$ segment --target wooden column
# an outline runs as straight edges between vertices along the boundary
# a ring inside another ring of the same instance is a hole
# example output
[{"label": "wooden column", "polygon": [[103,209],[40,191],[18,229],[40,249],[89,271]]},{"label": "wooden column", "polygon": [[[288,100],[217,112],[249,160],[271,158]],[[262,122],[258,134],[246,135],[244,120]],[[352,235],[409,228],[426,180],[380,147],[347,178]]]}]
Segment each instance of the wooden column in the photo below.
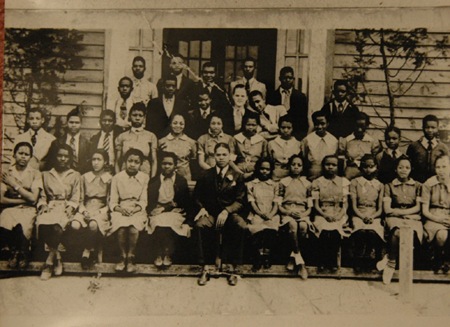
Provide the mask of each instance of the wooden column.
[{"label": "wooden column", "polygon": [[401,227],[400,230],[400,237],[399,270],[399,291],[400,297],[403,302],[408,303],[412,301],[413,293],[413,237],[414,233],[412,228],[408,227]]}]

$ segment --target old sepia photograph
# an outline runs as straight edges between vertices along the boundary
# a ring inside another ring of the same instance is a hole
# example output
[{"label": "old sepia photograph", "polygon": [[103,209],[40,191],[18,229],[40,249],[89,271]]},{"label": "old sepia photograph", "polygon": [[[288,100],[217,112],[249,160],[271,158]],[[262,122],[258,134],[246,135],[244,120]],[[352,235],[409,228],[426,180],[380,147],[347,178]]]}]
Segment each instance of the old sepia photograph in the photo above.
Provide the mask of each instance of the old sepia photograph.
[{"label": "old sepia photograph", "polygon": [[450,5],[446,0],[401,2],[359,1],[187,1],[68,1],[6,0],[3,4],[1,117],[0,248],[0,326],[204,326],[208,325],[267,326],[372,326],[442,324],[449,320],[450,306]]}]

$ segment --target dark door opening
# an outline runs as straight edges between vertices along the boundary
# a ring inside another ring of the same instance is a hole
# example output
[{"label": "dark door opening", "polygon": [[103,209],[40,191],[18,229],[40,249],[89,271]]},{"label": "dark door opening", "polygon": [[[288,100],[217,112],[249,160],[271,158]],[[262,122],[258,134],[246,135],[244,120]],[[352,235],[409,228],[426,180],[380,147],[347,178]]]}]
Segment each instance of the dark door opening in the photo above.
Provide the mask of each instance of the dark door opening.
[{"label": "dark door opening", "polygon": [[[230,82],[235,81],[238,77],[243,76],[241,66],[242,60],[248,56],[254,57],[257,61],[257,79],[265,83],[268,90],[274,89],[275,79],[276,47],[277,29],[163,29],[163,39],[164,45],[170,53],[179,53],[185,57],[188,65],[196,75],[199,75],[202,64],[206,62],[211,61],[217,65],[217,82],[223,86],[228,90]],[[163,74],[167,73],[168,65],[168,58],[163,59]],[[195,77],[191,76],[190,77],[195,80]]]}]

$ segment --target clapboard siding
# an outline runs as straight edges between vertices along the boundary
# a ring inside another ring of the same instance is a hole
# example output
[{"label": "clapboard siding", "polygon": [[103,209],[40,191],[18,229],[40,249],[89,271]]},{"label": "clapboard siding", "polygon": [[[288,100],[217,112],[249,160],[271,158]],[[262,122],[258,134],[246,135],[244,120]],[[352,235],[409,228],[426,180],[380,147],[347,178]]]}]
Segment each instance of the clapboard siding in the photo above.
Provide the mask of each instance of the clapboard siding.
[{"label": "clapboard siding", "polygon": [[[60,75],[62,82],[58,87],[58,95],[60,100],[60,104],[56,106],[47,106],[46,109],[51,113],[49,126],[52,127],[57,118],[66,115],[71,110],[77,106],[83,104],[85,115],[82,125],[82,133],[90,136],[99,130],[99,122],[98,118],[104,105],[104,79],[105,57],[105,35],[104,31],[94,30],[92,31],[80,31],[84,38],[79,42],[85,48],[77,54],[82,61],[82,68],[75,70],[69,70],[65,73]],[[24,108],[13,102],[11,95],[6,89],[3,96],[3,118],[4,138],[3,161],[7,161],[11,154],[11,150],[15,136],[20,132],[19,127],[23,128],[25,121]],[[16,101],[24,100],[24,93],[17,92]]]},{"label": "clapboard siding", "polygon": [[[433,57],[432,64],[425,67],[417,82],[404,96],[395,99],[396,111],[396,126],[404,130],[403,136],[407,139],[417,139],[421,134],[422,118],[427,114],[433,114],[437,116],[443,121],[441,125],[443,130],[450,130],[450,52],[446,53],[447,57],[438,56],[437,51],[431,51],[431,57]],[[389,102],[383,71],[379,68],[383,61],[377,47],[368,47],[367,56],[375,55],[373,64],[365,72],[366,83],[358,83],[357,93],[367,92],[366,98],[354,100],[360,110],[367,113],[371,118],[371,134],[384,138],[382,132],[377,130],[384,128],[389,121],[390,114],[389,109]],[[335,80],[344,78],[348,70],[359,68],[354,58],[358,53],[355,46],[355,34],[353,30],[336,30],[332,79]],[[393,88],[398,88],[398,82],[409,79],[415,79],[416,73],[411,76],[413,65],[402,66],[402,60],[393,60],[392,65],[392,73],[399,73],[396,77],[391,78]],[[428,33],[432,37],[420,43],[431,50],[438,40],[442,40],[443,37],[450,36],[450,32],[435,31]],[[410,85],[405,83],[401,89],[405,90]]]}]

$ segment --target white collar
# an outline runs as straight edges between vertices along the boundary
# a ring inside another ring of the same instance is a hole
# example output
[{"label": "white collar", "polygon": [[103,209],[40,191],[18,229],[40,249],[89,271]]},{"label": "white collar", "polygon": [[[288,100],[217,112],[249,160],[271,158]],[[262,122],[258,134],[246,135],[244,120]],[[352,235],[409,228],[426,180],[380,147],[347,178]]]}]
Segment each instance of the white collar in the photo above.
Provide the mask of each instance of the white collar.
[{"label": "white collar", "polygon": [[141,132],[145,129],[141,126],[142,127],[135,128],[137,127],[131,127],[130,132],[136,133],[140,133]]},{"label": "white collar", "polygon": [[361,176],[355,179],[361,186],[365,186],[363,185],[367,184],[371,185],[375,187],[378,185],[379,181],[376,179],[369,180],[362,176]]},{"label": "white collar", "polygon": [[337,109],[339,106],[339,104],[342,104],[344,111],[347,108],[348,104],[349,104],[347,100],[345,100],[341,103],[340,103],[335,100],[334,99],[334,103]]},{"label": "white collar", "polygon": [[222,131],[218,134],[214,136],[211,132],[210,128],[209,130],[208,128],[208,133],[210,137],[215,139],[222,138],[224,136],[224,132]]},{"label": "white collar", "polygon": [[286,140],[282,139],[282,137],[281,136],[277,136],[274,140],[274,142],[281,146],[284,146],[285,143],[294,143],[292,142],[296,140],[295,139],[292,135],[290,139]]},{"label": "white collar", "polygon": [[172,96],[172,98],[167,98],[163,93],[163,101],[168,102],[174,102],[175,98],[175,95]]},{"label": "white collar", "polygon": [[[253,145],[260,142],[264,141],[264,139],[260,134],[256,134],[250,138],[250,143]],[[244,136],[242,132],[234,136],[236,140],[240,143],[244,143],[247,138]]]},{"label": "white collar", "polygon": [[[427,149],[428,148],[429,140],[423,136],[422,136],[420,140],[420,142],[423,146],[423,147]],[[432,148],[434,148],[438,145],[438,141],[436,137],[431,140]]]},{"label": "white collar", "polygon": [[[48,172],[52,175],[57,178],[59,178],[60,175],[58,173],[55,168],[53,168]],[[63,178],[75,172],[73,169],[69,169],[62,174],[62,178]]]},{"label": "white collar", "polygon": [[392,182],[393,185],[396,186],[404,184],[409,185],[415,185],[415,181],[414,180],[410,178],[405,182],[404,183],[402,182],[397,178],[395,178]]},{"label": "white collar", "polygon": [[[91,183],[97,176],[91,171],[84,174],[84,177],[88,183]],[[108,183],[111,180],[112,176],[109,172],[104,172],[100,177],[100,178],[104,183]]]},{"label": "white collar", "polygon": [[217,175],[221,173],[222,170],[222,177],[225,177],[229,169],[229,165],[228,165],[221,169],[222,168],[219,168],[216,164],[216,171]]},{"label": "white collar", "polygon": [[72,138],[72,137],[77,141],[79,140],[80,136],[81,133],[79,132],[73,136],[71,134],[67,133],[67,135],[66,140],[70,142],[70,141]]},{"label": "white collar", "polygon": [[259,178],[255,178],[253,181],[253,183],[257,184],[258,183],[265,183],[269,185],[273,185],[275,184],[275,180],[274,182],[273,180],[269,178],[269,179],[265,181],[261,181]]},{"label": "white collar", "polygon": [[[170,180],[172,180],[172,183],[175,184],[176,174],[175,172],[173,175],[174,176],[169,177]],[[166,178],[163,174],[160,174],[160,180],[162,184]]]},{"label": "white collar", "polygon": [[132,179],[136,179],[140,184],[144,185],[146,182],[146,174],[140,171],[138,171],[136,175],[132,176],[129,176],[125,170],[121,172],[123,172],[127,178]]},{"label": "white collar", "polygon": [[[389,148],[386,148],[385,151],[390,157],[393,157],[393,152],[394,150]],[[397,158],[401,155],[402,155],[401,151],[397,148],[396,150],[395,148],[396,154],[397,152]]]},{"label": "white collar", "polygon": [[326,144],[328,145],[334,141],[334,139],[337,143],[337,139],[331,134],[327,132],[326,133],[323,137],[322,137],[318,135],[314,132],[311,132],[307,137],[309,143],[312,148],[315,148],[322,139],[323,139]]},{"label": "white collar", "polygon": [[289,176],[282,178],[280,181],[280,183],[287,187],[292,181],[297,180],[301,182],[305,187],[306,189],[312,183],[310,182],[309,182],[305,176],[300,176],[299,178],[295,178],[295,179],[290,176]]},{"label": "white collar", "polygon": [[[371,136],[366,133],[368,132],[366,132],[363,137],[360,141],[369,142],[373,141],[373,138]],[[352,140],[356,140],[356,138],[354,134],[354,133],[351,134],[345,138],[347,142]]]},{"label": "white collar", "polygon": [[280,86],[280,90],[279,88],[281,94],[283,95],[284,91],[286,91],[290,96],[292,93],[293,87],[292,87],[288,89],[284,89],[284,88]]},{"label": "white collar", "polygon": [[187,141],[188,139],[187,135],[185,134],[184,133],[179,136],[175,136],[171,133],[169,133],[166,137],[167,139],[172,141],[173,140],[178,139],[182,140]]}]

